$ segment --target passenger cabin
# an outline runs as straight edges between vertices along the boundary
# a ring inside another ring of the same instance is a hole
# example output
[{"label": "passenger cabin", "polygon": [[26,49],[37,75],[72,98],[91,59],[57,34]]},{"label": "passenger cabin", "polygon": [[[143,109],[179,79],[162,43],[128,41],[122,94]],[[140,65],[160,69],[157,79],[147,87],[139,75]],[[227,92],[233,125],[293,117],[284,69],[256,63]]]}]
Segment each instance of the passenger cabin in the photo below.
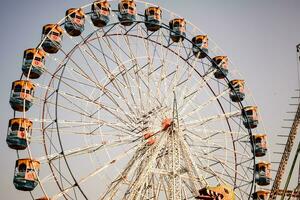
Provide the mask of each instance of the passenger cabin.
[{"label": "passenger cabin", "polygon": [[202,59],[206,57],[208,53],[208,39],[207,35],[199,35],[192,38],[193,45],[192,50],[195,57],[198,58]]},{"label": "passenger cabin", "polygon": [[91,16],[91,20],[94,26],[95,26],[100,28],[106,26],[109,22],[109,17],[111,10],[109,2],[106,1],[108,0],[101,0],[99,1],[95,1],[91,6],[91,12],[92,10]]},{"label": "passenger cabin", "polygon": [[230,90],[229,95],[230,99],[234,102],[240,102],[244,100],[245,96],[244,87],[245,89],[245,81],[243,80],[231,80],[228,85],[229,85]]},{"label": "passenger cabin", "polygon": [[256,164],[255,171],[255,180],[258,185],[263,186],[269,185],[271,180],[271,174],[270,172],[271,168],[271,164],[267,162],[261,161],[260,162]]},{"label": "passenger cabin", "polygon": [[71,8],[67,10],[65,16],[66,14],[65,22],[64,26],[66,31],[70,36],[74,36],[75,37],[81,35],[81,34],[84,30],[85,19],[85,15],[84,11],[80,8],[79,9],[75,8]]},{"label": "passenger cabin", "polygon": [[228,72],[228,64],[229,66],[228,57],[226,56],[217,56],[212,59],[213,60],[212,65],[216,70],[214,74],[215,78],[219,79],[223,79],[227,76]]},{"label": "passenger cabin", "polygon": [[154,133],[153,132],[149,132],[145,134],[144,133],[144,138],[147,142],[146,141],[147,145],[153,145],[156,141],[155,136],[154,138]]},{"label": "passenger cabin", "polygon": [[252,199],[255,200],[267,200],[270,193],[269,191],[265,190],[259,190],[252,194]]},{"label": "passenger cabin", "polygon": [[[45,52],[52,54],[57,53],[60,48],[61,48],[61,44],[63,32],[63,30],[59,25],[55,24],[48,24],[44,26],[42,32],[42,42],[43,40],[42,46]],[[44,39],[45,37],[45,41]]]},{"label": "passenger cabin", "polygon": [[17,80],[12,83],[11,93],[9,102],[13,110],[21,112],[26,111],[28,111],[31,106],[32,106],[33,102],[34,92],[35,86],[31,81],[25,80]]},{"label": "passenger cabin", "polygon": [[24,51],[22,66],[22,70],[25,76],[28,77],[32,79],[36,79],[40,77],[44,71],[45,58],[46,54],[42,49],[38,49],[32,48]]},{"label": "passenger cabin", "polygon": [[267,138],[266,134],[258,134],[251,136],[253,137],[254,149],[256,158],[257,157],[261,157],[266,155],[267,149]]},{"label": "passenger cabin", "polygon": [[184,19],[182,18],[178,18],[174,19],[169,22],[170,33],[170,37],[174,43],[175,42],[183,41],[185,36],[186,36],[186,23]]},{"label": "passenger cabin", "polygon": [[206,187],[199,190],[199,196],[195,198],[197,199],[208,200],[218,199],[227,200],[234,200],[235,198],[235,196],[232,188],[226,185],[219,185],[216,187]]},{"label": "passenger cabin", "polygon": [[162,16],[162,10],[158,7],[148,7],[145,11],[145,25],[148,31],[152,31],[152,32],[156,31],[160,29],[160,27]]},{"label": "passenger cabin", "polygon": [[243,125],[244,123],[245,128],[250,129],[256,128],[258,124],[258,111],[256,106],[247,106],[242,109],[243,121]]},{"label": "passenger cabin", "polygon": [[136,19],[137,10],[136,5],[136,3],[132,0],[121,0],[121,1],[118,5],[118,12],[119,10],[118,18],[121,24],[125,26],[129,26],[133,24],[133,23]]},{"label": "passenger cabin", "polygon": [[40,167],[40,162],[36,160],[33,160],[29,158],[25,158],[27,159],[20,159],[16,161],[14,176],[14,180],[13,181],[16,189],[24,191],[31,191],[37,186],[38,182],[38,175]]},{"label": "passenger cabin", "polygon": [[32,121],[29,120],[25,118],[14,118],[9,120],[7,136],[6,141],[9,147],[16,150],[23,150],[27,148],[27,145],[29,142],[32,131]]}]

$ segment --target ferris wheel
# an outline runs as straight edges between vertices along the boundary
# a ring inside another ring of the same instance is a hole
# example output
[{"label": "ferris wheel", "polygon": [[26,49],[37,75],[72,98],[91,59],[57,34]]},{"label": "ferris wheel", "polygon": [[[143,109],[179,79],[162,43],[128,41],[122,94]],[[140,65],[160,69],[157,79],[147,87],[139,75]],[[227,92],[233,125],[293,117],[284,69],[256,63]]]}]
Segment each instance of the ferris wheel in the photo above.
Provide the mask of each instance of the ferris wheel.
[{"label": "ferris wheel", "polygon": [[19,190],[30,191],[32,199],[224,199],[267,199],[268,191],[264,189],[270,184],[270,164],[266,161],[260,161],[267,153],[266,136],[264,130],[260,128],[258,111],[239,74],[233,67],[229,59],[209,37],[188,21],[166,9],[145,2],[132,0],[112,1],[101,0],[79,8],[68,9],[63,19],[57,23],[45,25],[42,30],[42,39],[38,46],[24,51],[21,79],[12,83],[10,103],[15,115],[9,121],[7,139],[7,145],[18,152],[14,177],[14,186]]}]

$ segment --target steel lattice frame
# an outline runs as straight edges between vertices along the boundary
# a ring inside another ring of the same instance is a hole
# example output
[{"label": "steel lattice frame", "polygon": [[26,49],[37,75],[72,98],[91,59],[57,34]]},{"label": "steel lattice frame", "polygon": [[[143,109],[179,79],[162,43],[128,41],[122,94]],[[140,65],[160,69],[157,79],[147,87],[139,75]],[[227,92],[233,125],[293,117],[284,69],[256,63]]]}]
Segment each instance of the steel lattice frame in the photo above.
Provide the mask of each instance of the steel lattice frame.
[{"label": "steel lattice frame", "polygon": [[[100,29],[92,26],[86,11],[85,33],[78,37],[71,37],[65,34],[62,48],[58,53],[46,56],[46,70],[42,78],[35,82],[37,86],[34,106],[28,113],[23,112],[23,117],[29,117],[34,123],[34,134],[27,152],[18,152],[19,157],[29,153],[30,157],[36,158],[44,164],[39,177],[40,187],[31,193],[33,199],[39,196],[48,196],[54,199],[121,199],[188,199],[196,196],[199,189],[208,185],[227,184],[234,188],[236,199],[249,199],[255,190],[254,173],[255,157],[252,152],[251,130],[243,128],[241,110],[244,104],[230,102],[228,83],[239,75],[234,69],[223,81],[213,77],[214,70],[211,57],[224,54],[217,46],[210,41],[209,56],[204,59],[198,59],[193,55],[191,37],[202,33],[191,24],[187,23],[188,31],[184,41],[177,43],[172,42],[169,37],[170,30],[167,23],[162,23],[159,31],[149,33],[144,24],[144,17],[140,13],[132,26],[124,27],[117,21],[117,11],[113,10],[110,24]],[[165,118],[171,118],[174,122],[171,128],[162,131],[161,124]],[[149,145],[143,134],[153,132],[151,137],[155,139],[155,144]],[[177,16],[164,9],[163,14],[165,22]],[[150,4],[139,1],[137,10],[144,11]],[[246,103],[251,105],[251,98],[247,96]],[[116,8],[116,1],[111,1],[112,8]],[[45,155],[40,154],[43,145]],[[90,5],[86,5],[82,8],[88,10]],[[59,24],[64,24],[62,19]]]}]

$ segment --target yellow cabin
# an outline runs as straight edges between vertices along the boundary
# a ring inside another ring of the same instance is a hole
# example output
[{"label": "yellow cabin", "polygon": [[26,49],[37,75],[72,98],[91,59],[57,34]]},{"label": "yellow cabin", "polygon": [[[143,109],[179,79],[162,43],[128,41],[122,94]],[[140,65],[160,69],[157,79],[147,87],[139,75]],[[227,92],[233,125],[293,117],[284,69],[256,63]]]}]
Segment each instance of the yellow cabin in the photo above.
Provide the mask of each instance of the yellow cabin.
[{"label": "yellow cabin", "polygon": [[133,24],[133,23],[136,19],[137,11],[136,4],[134,0],[121,0],[121,1],[118,5],[118,9],[119,13],[118,14],[118,18],[121,24],[125,26],[129,26]]},{"label": "yellow cabin", "polygon": [[80,8],[79,9],[75,8],[71,8],[67,10],[65,16],[66,14],[65,22],[64,26],[67,33],[70,35],[75,37],[81,35],[81,34],[84,30],[85,19],[85,15],[84,11]]},{"label": "yellow cabin", "polygon": [[195,57],[202,59],[206,57],[208,53],[208,36],[206,35],[198,35],[194,37],[193,36],[192,41],[193,45],[192,50]]},{"label": "yellow cabin", "polygon": [[101,28],[102,27],[106,26],[109,22],[109,17],[111,10],[111,8],[109,2],[106,1],[108,0],[99,0],[101,1],[96,1],[91,5],[91,9],[92,13],[91,16],[91,20],[94,26]]},{"label": "yellow cabin", "polygon": [[31,191],[37,186],[38,182],[38,175],[40,167],[40,162],[36,160],[33,160],[29,158],[25,158],[27,159],[20,159],[16,161],[14,177],[14,179],[13,181],[16,188],[16,189],[24,191]]},{"label": "yellow cabin", "polygon": [[253,137],[254,149],[256,158],[257,157],[261,157],[266,155],[267,149],[267,138],[266,134],[258,134],[251,136]]},{"label": "yellow cabin", "polygon": [[42,49],[31,48],[24,51],[22,66],[22,70],[24,75],[32,79],[36,79],[40,77],[44,71],[45,58],[46,54]]},{"label": "yellow cabin", "polygon": [[253,200],[267,200],[269,196],[270,192],[271,191],[264,190],[261,190],[257,191],[254,193],[252,195]]},{"label": "yellow cabin", "polygon": [[258,185],[263,186],[269,185],[271,180],[271,172],[270,174],[271,168],[271,164],[268,162],[260,161],[260,162],[256,164],[255,171],[255,180]]},{"label": "yellow cabin", "polygon": [[11,93],[9,102],[13,110],[21,112],[26,111],[28,111],[31,106],[32,106],[33,102],[33,101],[35,86],[31,81],[23,80],[17,80],[12,83]]},{"label": "yellow cabin", "polygon": [[46,197],[43,197],[39,198],[34,200],[52,200],[50,198]]},{"label": "yellow cabin", "polygon": [[59,25],[55,24],[48,24],[44,26],[42,32],[42,40],[44,40],[42,44],[42,46],[45,52],[50,53],[50,54],[57,53],[60,48],[61,48],[61,44],[63,32],[63,30]]},{"label": "yellow cabin", "polygon": [[27,148],[32,132],[32,121],[28,120],[30,119],[22,118],[14,118],[9,120],[7,136],[6,141],[9,147],[16,150],[23,150]]},{"label": "yellow cabin", "polygon": [[162,10],[158,7],[148,7],[145,11],[145,15],[144,13],[145,19],[145,25],[148,31],[156,31],[160,29],[160,26],[162,18]]},{"label": "yellow cabin", "polygon": [[215,78],[219,79],[223,79],[227,76],[228,72],[229,61],[227,56],[217,56],[212,59],[212,65],[216,70],[216,72],[214,74]]},{"label": "yellow cabin", "polygon": [[184,19],[182,18],[177,18],[175,19],[174,19],[169,22],[170,33],[170,37],[174,43],[175,42],[183,41],[186,35],[186,23]]},{"label": "yellow cabin", "polygon": [[258,124],[258,108],[255,106],[247,106],[242,109],[243,121],[243,123],[245,127],[245,128],[250,129],[256,128]]},{"label": "yellow cabin", "polygon": [[235,199],[235,195],[233,190],[230,186],[224,185],[219,185],[216,187],[206,187],[199,190],[199,196],[195,198],[198,199],[208,199],[206,200],[215,199],[229,200],[233,200]]},{"label": "yellow cabin", "polygon": [[231,80],[228,85],[230,89],[230,94],[229,92],[230,99],[234,102],[240,102],[244,100],[245,96],[244,87],[245,89],[245,81],[243,80]]}]

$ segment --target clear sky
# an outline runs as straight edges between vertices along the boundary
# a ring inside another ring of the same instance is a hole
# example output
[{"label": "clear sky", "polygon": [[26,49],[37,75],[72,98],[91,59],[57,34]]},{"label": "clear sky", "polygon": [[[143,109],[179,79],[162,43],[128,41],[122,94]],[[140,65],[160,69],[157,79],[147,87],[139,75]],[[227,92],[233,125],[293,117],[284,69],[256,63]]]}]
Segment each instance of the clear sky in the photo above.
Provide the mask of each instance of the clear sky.
[{"label": "clear sky", "polygon": [[[288,132],[280,127],[287,124],[283,119],[289,117],[285,112],[297,109],[287,104],[298,101],[289,98],[298,94],[294,90],[299,88],[297,71],[296,46],[300,41],[300,28],[299,24],[300,14],[299,10],[300,6],[299,0],[212,0],[207,1],[201,0],[161,0],[157,1],[150,1],[183,16],[212,37],[217,44],[226,52],[245,79],[248,87],[250,88],[262,115],[269,137],[271,148],[275,151],[282,151],[275,143],[279,142],[275,135]],[[0,139],[0,155],[1,161],[0,170],[0,191],[1,199],[30,199],[29,195],[15,190],[12,182],[14,166],[16,156],[15,152],[9,149],[5,142],[8,119],[12,117],[13,113],[8,103],[11,82],[19,78],[23,53],[24,49],[34,46],[40,41],[42,26],[47,23],[56,22],[64,16],[64,11],[70,7],[78,7],[91,2],[86,0],[29,0],[23,1],[17,0],[1,1],[0,14],[1,52],[0,56],[1,76],[0,83],[1,87],[0,128],[2,132]]]}]

